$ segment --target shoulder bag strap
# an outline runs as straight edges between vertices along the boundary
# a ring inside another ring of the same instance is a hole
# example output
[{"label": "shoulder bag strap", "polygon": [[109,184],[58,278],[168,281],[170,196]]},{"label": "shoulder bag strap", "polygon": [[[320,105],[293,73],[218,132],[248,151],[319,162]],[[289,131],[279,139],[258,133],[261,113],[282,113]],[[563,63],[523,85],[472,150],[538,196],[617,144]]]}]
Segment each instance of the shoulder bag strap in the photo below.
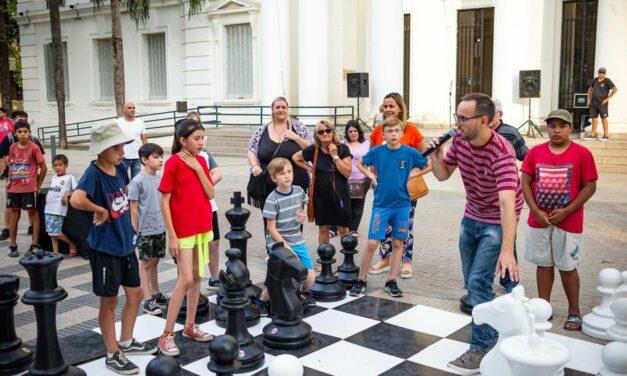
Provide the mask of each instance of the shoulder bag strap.
[{"label": "shoulder bag strap", "polygon": [[308,195],[309,197],[309,201],[308,205],[313,205],[314,188],[315,184],[315,177],[319,148],[316,144],[313,159],[313,166],[311,182],[309,189]]}]

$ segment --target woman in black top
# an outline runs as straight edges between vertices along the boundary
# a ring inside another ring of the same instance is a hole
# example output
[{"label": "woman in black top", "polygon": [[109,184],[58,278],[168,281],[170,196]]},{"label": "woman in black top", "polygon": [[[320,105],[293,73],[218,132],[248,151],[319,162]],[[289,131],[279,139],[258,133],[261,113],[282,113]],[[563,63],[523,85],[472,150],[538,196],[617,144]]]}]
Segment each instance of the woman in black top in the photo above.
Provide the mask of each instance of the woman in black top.
[{"label": "woman in black top", "polygon": [[348,180],[351,170],[352,157],[348,146],[340,143],[334,126],[329,121],[320,121],[316,128],[314,144],[293,155],[293,160],[298,166],[313,172],[313,165],[314,155],[317,147],[318,153],[315,171],[315,177],[313,199],[315,222],[319,227],[319,244],[329,243],[329,226],[336,225],[341,236],[348,235],[348,229],[351,219],[351,202],[349,194]]},{"label": "woman in black top", "polygon": [[[267,170],[267,166],[273,158],[282,157],[292,161],[293,155],[312,144],[313,139],[311,133],[304,124],[297,120],[290,120],[288,113],[288,104],[285,98],[279,96],[271,103],[272,118],[271,122],[258,128],[250,139],[248,149],[248,158],[251,174],[258,177],[262,172]],[[293,184],[307,190],[309,182],[308,172],[292,163],[294,176]],[[261,198],[249,197],[249,203],[254,206],[263,209],[267,195]],[[266,182],[267,187],[266,191],[268,195],[276,186],[268,175]]]}]

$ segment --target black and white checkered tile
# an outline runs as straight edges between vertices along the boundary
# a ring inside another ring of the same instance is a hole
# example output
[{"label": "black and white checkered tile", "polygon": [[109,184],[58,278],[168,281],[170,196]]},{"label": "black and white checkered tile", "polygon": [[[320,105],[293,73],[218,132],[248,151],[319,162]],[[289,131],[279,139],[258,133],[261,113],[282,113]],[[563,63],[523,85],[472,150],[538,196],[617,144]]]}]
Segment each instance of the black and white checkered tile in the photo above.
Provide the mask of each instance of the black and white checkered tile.
[{"label": "black and white checkered tile", "polygon": [[[314,332],[312,344],[299,350],[283,351],[266,348],[264,367],[244,375],[266,375],[268,366],[278,354],[287,353],[297,356],[305,367],[305,375],[449,375],[455,373],[445,365],[468,349],[471,317],[421,305],[414,305],[368,296],[358,298],[348,297],[342,301],[331,303],[320,303],[306,314],[304,320],[312,326]],[[76,334],[60,340],[67,363],[78,364],[89,375],[114,375],[104,367],[104,350],[98,328]],[[596,374],[602,366],[601,357],[602,345],[554,334],[546,333],[548,337],[567,345],[571,353],[571,360],[566,366],[565,375],[587,375]],[[184,375],[213,375],[207,368],[209,358],[208,345],[184,339],[179,335],[176,340],[182,353],[177,360],[182,367]],[[142,314],[137,320],[134,335],[138,340],[155,342],[166,324],[163,318]],[[212,306],[208,314],[197,321],[202,329],[214,335],[224,334],[224,329],[216,325],[214,320],[215,300],[214,296],[209,298]],[[270,320],[262,317],[261,322],[248,330],[262,344],[262,329]],[[153,356],[129,356],[143,371]],[[174,330],[180,331],[183,326],[177,325]],[[119,333],[120,323],[116,323],[116,329]]]}]

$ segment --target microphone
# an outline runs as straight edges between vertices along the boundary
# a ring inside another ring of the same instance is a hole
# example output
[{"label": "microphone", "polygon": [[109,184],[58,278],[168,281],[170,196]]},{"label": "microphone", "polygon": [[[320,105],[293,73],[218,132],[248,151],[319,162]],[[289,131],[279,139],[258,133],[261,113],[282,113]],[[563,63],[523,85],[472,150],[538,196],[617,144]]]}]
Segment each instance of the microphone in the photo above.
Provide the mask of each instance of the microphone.
[{"label": "microphone", "polygon": [[446,132],[444,135],[442,135],[434,148],[429,147],[422,152],[422,156],[426,157],[450,139],[457,134],[455,127]]}]

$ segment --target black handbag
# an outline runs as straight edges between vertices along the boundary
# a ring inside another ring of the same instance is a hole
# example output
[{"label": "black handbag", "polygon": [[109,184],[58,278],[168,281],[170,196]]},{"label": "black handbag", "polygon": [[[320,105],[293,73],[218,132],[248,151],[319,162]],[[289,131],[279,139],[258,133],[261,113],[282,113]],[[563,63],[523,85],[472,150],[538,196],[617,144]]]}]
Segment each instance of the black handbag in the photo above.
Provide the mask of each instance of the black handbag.
[{"label": "black handbag", "polygon": [[[266,198],[270,193],[273,190],[269,188],[271,180],[266,166],[258,176],[254,176],[251,172],[249,179],[247,187],[247,192],[248,204],[253,206],[259,208],[263,209],[262,205]],[[284,141],[281,141],[276,149],[273,154],[271,160],[275,158]]]}]

